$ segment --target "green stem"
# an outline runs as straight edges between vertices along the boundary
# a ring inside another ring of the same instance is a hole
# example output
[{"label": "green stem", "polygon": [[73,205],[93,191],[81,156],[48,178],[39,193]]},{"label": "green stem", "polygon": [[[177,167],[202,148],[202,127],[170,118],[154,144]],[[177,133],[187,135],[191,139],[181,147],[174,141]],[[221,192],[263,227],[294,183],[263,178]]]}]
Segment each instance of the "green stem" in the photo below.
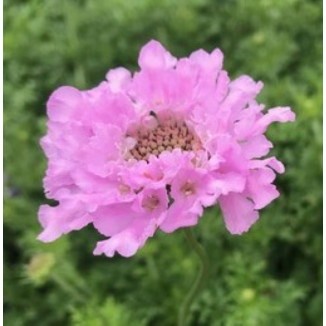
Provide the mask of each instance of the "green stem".
[{"label": "green stem", "polygon": [[178,326],[186,326],[188,320],[190,307],[196,297],[203,287],[208,275],[209,269],[209,264],[206,252],[203,247],[199,244],[194,235],[192,229],[188,228],[185,228],[185,233],[188,241],[193,250],[194,250],[200,259],[201,266],[195,282],[190,290],[183,303],[179,312],[178,322]]}]

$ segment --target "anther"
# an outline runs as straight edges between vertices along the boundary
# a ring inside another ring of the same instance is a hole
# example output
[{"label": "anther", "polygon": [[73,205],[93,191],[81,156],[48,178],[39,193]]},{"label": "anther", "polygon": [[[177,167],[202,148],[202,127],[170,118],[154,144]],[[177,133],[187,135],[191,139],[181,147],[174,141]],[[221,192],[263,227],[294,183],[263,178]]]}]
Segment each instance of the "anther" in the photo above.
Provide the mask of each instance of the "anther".
[{"label": "anther", "polygon": [[156,127],[149,130],[140,129],[136,136],[137,144],[130,152],[131,156],[138,160],[148,160],[150,155],[158,156],[165,151],[171,151],[175,148],[179,148],[186,151],[195,151],[201,148],[201,145],[199,141],[190,131],[185,122],[176,121],[169,118],[165,119],[161,119],[156,113],[151,111],[150,115],[155,117],[158,123]]}]

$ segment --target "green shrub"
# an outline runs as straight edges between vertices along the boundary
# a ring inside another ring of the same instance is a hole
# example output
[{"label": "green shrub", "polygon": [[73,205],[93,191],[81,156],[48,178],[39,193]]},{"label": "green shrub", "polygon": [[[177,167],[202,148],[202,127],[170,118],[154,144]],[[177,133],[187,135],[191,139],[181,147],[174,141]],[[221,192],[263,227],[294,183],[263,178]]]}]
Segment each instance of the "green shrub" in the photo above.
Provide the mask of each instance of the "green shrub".
[{"label": "green shrub", "polygon": [[4,82],[4,162],[5,166],[4,247],[4,309],[6,325],[114,325],[175,325],[177,310],[195,275],[197,267],[196,258],[187,246],[181,231],[168,235],[161,233],[153,239],[132,259],[92,257],[92,247],[99,236],[90,228],[67,236],[49,245],[35,240],[40,228],[37,221],[37,208],[44,200],[42,183],[46,162],[38,143],[45,130],[45,104],[48,96],[58,85],[69,84],[82,88],[90,87],[101,81],[109,68],[122,65],[135,70],[137,53],[142,45],[151,38],[160,39],[175,55],[182,56],[200,47],[210,50],[218,46],[225,52],[225,65],[233,77],[246,73],[265,82],[265,88],[260,98],[268,106],[291,105],[298,116],[297,122],[290,125],[274,125],[268,135],[275,144],[275,152],[286,165],[288,171],[277,180],[282,196],[262,212],[260,222],[247,234],[241,237],[230,236],[226,231],[218,209],[210,209],[195,231],[208,250],[211,263],[211,276],[208,284],[192,308],[192,325],[224,325],[229,326],[320,325],[322,320],[322,227],[322,160],[321,156],[322,140],[322,63],[321,1],[308,0],[219,0],[181,0],[99,1],[85,0],[60,2],[52,0],[8,1],[4,3]]}]

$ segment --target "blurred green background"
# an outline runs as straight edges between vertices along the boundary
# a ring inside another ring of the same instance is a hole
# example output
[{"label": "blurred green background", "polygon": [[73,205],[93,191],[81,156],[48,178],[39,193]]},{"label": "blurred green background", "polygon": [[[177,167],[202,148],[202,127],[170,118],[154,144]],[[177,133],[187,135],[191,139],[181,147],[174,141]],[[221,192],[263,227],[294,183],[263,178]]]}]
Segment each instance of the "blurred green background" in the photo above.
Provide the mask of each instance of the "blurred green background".
[{"label": "blurred green background", "polygon": [[142,45],[152,38],[160,40],[174,55],[184,56],[200,47],[210,51],[219,46],[225,54],[225,66],[233,78],[245,72],[266,85],[259,99],[268,106],[291,105],[297,114],[297,123],[271,126],[269,136],[275,144],[274,152],[285,164],[288,170],[276,181],[283,196],[261,212],[261,219],[248,233],[240,237],[227,234],[218,209],[210,209],[195,230],[197,236],[207,249],[212,266],[210,281],[191,309],[191,325],[230,326],[321,325],[322,321],[322,46],[322,1],[306,0],[172,0],[102,1],[86,0],[74,1],[40,0],[23,1],[5,0],[4,5],[4,124],[5,201],[4,212],[4,324],[9,326],[68,325],[103,326],[175,325],[177,311],[196,274],[198,263],[186,242],[182,230],[170,235],[159,233],[132,259],[93,257],[92,251],[97,240],[101,238],[91,227],[64,237],[52,244],[44,244],[35,240],[40,228],[37,219],[38,206],[45,201],[41,184],[47,163],[39,146],[39,139],[45,132],[45,103],[50,93],[60,85],[67,84],[88,89],[103,80],[107,69],[121,65],[133,69],[137,68],[137,54]]}]

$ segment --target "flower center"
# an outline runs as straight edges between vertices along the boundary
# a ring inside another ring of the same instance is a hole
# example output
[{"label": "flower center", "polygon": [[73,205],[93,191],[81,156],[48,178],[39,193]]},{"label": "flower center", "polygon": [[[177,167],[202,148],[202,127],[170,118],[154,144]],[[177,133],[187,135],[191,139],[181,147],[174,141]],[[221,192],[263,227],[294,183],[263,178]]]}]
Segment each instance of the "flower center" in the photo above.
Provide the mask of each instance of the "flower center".
[{"label": "flower center", "polygon": [[171,151],[176,148],[186,151],[195,151],[201,148],[201,144],[197,137],[190,131],[185,122],[175,121],[177,120],[168,119],[163,121],[159,120],[154,128],[146,130],[139,130],[134,138],[135,138],[137,142],[133,149],[130,150],[131,156],[137,160],[148,160],[151,154],[158,157],[163,151]]},{"label": "flower center", "polygon": [[191,195],[195,194],[196,190],[195,192],[195,185],[193,183],[187,182],[186,183],[182,185],[180,189],[182,193],[184,193],[187,197]]},{"label": "flower center", "polygon": [[120,184],[118,187],[118,188],[120,192],[120,193],[124,195],[129,193],[131,192],[131,188],[127,185],[123,184]]},{"label": "flower center", "polygon": [[148,196],[150,197],[147,197],[143,200],[142,205],[143,208],[151,212],[159,205],[159,200],[158,198],[153,196]]}]

